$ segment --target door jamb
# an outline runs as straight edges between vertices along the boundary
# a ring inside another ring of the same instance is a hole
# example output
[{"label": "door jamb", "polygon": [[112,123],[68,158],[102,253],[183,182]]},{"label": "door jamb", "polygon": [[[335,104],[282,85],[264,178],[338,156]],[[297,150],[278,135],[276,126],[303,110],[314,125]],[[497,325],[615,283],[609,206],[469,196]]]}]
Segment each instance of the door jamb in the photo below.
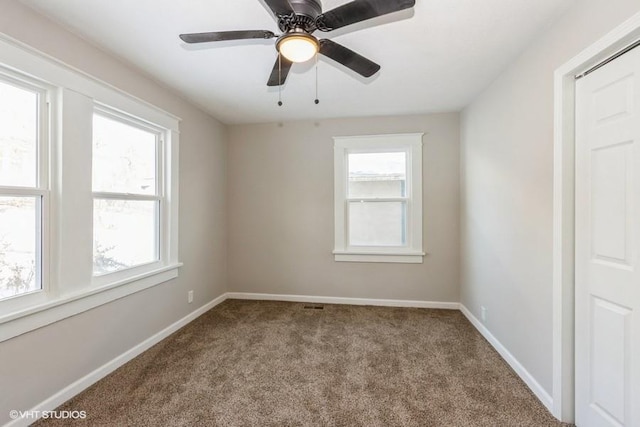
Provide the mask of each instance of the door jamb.
[{"label": "door jamb", "polygon": [[574,235],[575,141],[575,75],[609,57],[640,38],[640,13],[637,13],[556,70],[554,74],[554,161],[553,216],[553,396],[553,415],[562,421],[573,422],[575,417],[574,386],[574,252]]}]

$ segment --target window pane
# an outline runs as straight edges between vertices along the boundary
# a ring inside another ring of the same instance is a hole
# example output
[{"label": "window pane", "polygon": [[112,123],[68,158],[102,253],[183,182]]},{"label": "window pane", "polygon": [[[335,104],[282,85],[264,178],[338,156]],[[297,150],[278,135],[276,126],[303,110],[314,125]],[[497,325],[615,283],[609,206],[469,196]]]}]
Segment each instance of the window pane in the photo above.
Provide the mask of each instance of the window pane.
[{"label": "window pane", "polygon": [[387,153],[350,153],[348,156],[348,169],[349,177],[348,190],[350,198],[359,198],[376,197],[380,198],[397,197],[406,197],[406,152],[389,152]]},{"label": "window pane", "polygon": [[158,201],[139,201],[100,199],[94,201],[94,274],[98,275],[112,272],[159,260],[158,247]]},{"label": "window pane", "polygon": [[38,111],[39,97],[37,93],[24,89],[0,82],[0,186],[10,186],[35,187],[37,176],[37,145],[38,123]]},{"label": "window pane", "polygon": [[348,215],[349,217],[349,242],[351,246],[404,246],[406,243],[406,202],[350,202]]},{"label": "window pane", "polygon": [[95,113],[93,121],[93,191],[152,195],[156,193],[156,166],[157,134],[99,115]]},{"label": "window pane", "polygon": [[39,290],[41,286],[37,272],[39,265],[38,242],[37,242],[39,226],[37,209],[39,209],[38,197],[0,197],[0,298],[4,298]]}]

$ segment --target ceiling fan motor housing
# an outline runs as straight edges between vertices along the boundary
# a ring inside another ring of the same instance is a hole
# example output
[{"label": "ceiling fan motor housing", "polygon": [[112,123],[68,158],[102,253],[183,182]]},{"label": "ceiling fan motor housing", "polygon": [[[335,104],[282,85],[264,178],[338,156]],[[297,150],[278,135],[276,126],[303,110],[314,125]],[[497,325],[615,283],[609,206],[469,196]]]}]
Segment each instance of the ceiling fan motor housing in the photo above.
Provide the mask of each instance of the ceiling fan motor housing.
[{"label": "ceiling fan motor housing", "polygon": [[306,16],[310,18],[315,19],[318,15],[322,13],[322,6],[320,0],[289,0],[289,2],[294,11],[298,14]]},{"label": "ceiling fan motor housing", "polygon": [[278,17],[278,23],[281,31],[286,32],[296,29],[302,29],[307,32],[310,33],[316,30],[316,26],[315,21],[316,17],[322,13],[322,6],[319,0],[289,0],[289,4],[295,13],[287,16],[283,15]]}]

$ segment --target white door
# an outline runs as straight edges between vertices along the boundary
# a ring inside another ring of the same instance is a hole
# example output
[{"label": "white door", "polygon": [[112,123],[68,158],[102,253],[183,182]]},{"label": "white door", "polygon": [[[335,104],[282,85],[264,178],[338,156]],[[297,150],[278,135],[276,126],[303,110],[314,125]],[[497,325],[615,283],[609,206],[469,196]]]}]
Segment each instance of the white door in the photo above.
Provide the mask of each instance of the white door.
[{"label": "white door", "polygon": [[636,48],[576,82],[576,324],[575,336],[576,422],[579,427],[600,426],[619,426],[640,427],[640,48]]}]

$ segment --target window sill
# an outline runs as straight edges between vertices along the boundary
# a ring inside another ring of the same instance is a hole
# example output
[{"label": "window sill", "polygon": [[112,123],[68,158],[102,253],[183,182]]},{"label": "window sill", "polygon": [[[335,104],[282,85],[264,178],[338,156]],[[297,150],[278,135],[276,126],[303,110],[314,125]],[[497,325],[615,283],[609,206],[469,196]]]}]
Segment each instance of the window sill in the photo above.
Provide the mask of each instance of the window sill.
[{"label": "window sill", "polygon": [[334,258],[336,262],[353,262],[376,263],[398,263],[419,264],[423,263],[425,252],[405,252],[401,253],[395,252],[375,252],[377,253],[366,252],[334,251]]},{"label": "window sill", "polygon": [[163,267],[152,271],[96,288],[92,288],[59,297],[38,305],[4,315],[0,315],[0,342],[4,341],[64,319],[163,283],[178,277],[178,270],[183,264],[178,263]]}]

